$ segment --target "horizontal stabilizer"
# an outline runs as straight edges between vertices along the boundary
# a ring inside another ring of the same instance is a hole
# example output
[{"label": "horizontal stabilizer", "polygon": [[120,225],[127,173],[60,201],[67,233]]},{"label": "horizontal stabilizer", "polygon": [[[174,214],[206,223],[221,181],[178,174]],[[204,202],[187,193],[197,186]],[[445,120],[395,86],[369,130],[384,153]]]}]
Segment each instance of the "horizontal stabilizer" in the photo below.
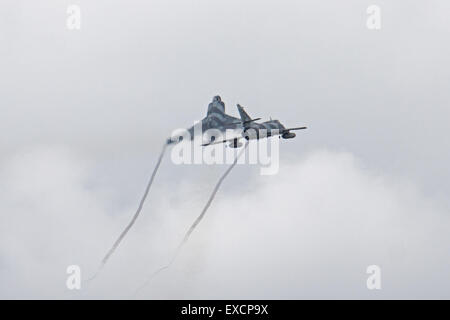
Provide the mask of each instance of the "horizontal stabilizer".
[{"label": "horizontal stabilizer", "polygon": [[261,118],[255,118],[257,119],[252,119],[244,121],[235,122],[232,124],[243,124],[244,126],[249,123],[256,121],[261,120]]}]

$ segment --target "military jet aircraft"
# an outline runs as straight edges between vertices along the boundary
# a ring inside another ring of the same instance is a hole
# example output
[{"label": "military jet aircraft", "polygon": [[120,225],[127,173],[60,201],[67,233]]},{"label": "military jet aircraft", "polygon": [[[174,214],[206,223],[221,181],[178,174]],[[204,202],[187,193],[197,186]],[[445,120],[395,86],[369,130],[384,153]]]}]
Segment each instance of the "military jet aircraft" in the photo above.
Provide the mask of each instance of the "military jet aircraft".
[{"label": "military jet aircraft", "polygon": [[[225,105],[220,96],[216,95],[218,96],[214,96],[212,102],[208,104],[207,114],[205,118],[201,120],[202,133],[208,130],[212,129],[216,129],[223,133],[227,130],[242,129],[242,124],[241,120],[235,117],[225,114]],[[182,141],[183,136],[167,138],[167,144],[173,144]],[[187,130],[190,135],[191,139],[194,139],[194,125]],[[214,140],[214,135],[210,139]]]},{"label": "military jet aircraft", "polygon": [[253,119],[245,112],[243,107],[238,104],[237,106],[240,116],[243,129],[241,136],[229,139],[217,141],[212,140],[212,141],[208,143],[202,144],[202,146],[206,146],[214,144],[232,142],[228,145],[233,148],[237,148],[242,146],[242,143],[238,141],[241,139],[251,140],[271,137],[272,136],[278,135],[284,139],[290,139],[295,138],[296,134],[290,131],[298,130],[307,129],[307,127],[303,127],[287,128],[283,125],[277,120],[271,120],[261,123],[254,122],[261,118]]}]

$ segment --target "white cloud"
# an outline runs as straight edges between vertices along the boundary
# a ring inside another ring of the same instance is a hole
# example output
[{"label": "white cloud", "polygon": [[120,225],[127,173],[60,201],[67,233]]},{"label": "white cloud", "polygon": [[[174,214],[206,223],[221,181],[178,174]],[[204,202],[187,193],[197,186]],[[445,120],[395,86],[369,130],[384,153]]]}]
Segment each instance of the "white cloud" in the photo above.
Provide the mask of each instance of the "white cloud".
[{"label": "white cloud", "polygon": [[[287,126],[307,125],[309,129],[294,140],[281,144],[280,174],[260,178],[258,169],[238,165],[226,180],[209,211],[174,266],[142,291],[141,297],[291,297],[449,297],[448,252],[450,157],[448,142],[448,117],[449,42],[441,41],[448,35],[448,1],[438,0],[428,7],[421,1],[381,1],[383,29],[375,33],[366,29],[366,5],[356,0],[343,2],[291,1],[200,1],[195,5],[182,0],[120,3],[80,0],[83,25],[79,33],[66,30],[66,4],[56,5],[50,1],[20,3],[2,0],[0,14],[2,72],[0,77],[1,127],[8,134],[0,142],[0,297],[128,298],[153,270],[164,264],[204,204],[223,167],[204,166],[178,167],[164,160],[141,216],[100,277],[77,293],[65,290],[66,266],[80,263],[84,277],[90,275],[134,212],[162,141],[177,127],[191,125],[203,116],[211,96],[221,93],[230,114],[236,115],[235,103],[242,103],[252,117],[277,118]],[[382,266],[383,288],[380,293],[365,289],[366,267],[372,263]],[[343,150],[351,153],[337,153],[329,150]]]},{"label": "white cloud", "polygon": [[[220,191],[216,200],[173,266],[158,277],[136,297],[143,298],[375,298],[448,297],[449,238],[447,212],[426,198],[410,183],[371,173],[352,154],[316,151],[288,163],[282,163],[279,174],[267,177],[256,176],[249,180],[239,180],[248,167],[238,165]],[[182,236],[201,209],[210,190],[203,186],[204,181],[183,181],[175,188],[164,180],[161,170],[159,183],[154,185],[142,215],[99,277],[88,284],[84,282],[80,293],[65,289],[66,267],[71,264],[80,264],[84,278],[93,274],[101,258],[130,218],[135,208],[134,202],[113,215],[106,209],[120,202],[104,185],[91,186],[88,182],[96,178],[94,166],[81,155],[65,148],[41,147],[19,152],[4,161],[1,172],[0,231],[0,297],[63,298],[132,298],[134,292],[154,270],[166,263]],[[383,290],[377,292],[366,290],[366,267],[372,264],[381,265]],[[176,203],[171,201],[169,194],[179,199]],[[238,185],[239,193],[232,189]]]}]

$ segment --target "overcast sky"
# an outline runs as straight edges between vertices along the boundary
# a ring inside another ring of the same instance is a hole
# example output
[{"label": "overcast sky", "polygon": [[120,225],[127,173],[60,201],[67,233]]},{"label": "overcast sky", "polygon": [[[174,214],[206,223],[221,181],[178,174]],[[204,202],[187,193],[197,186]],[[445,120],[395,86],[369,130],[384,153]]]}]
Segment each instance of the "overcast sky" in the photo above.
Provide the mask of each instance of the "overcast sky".
[{"label": "overcast sky", "polygon": [[[134,212],[164,140],[176,128],[187,127],[204,117],[212,96],[220,94],[229,113],[237,117],[236,102],[244,106],[251,117],[276,118],[287,126],[309,126],[292,140],[280,140],[280,173],[261,177],[257,165],[238,165],[228,177],[208,213],[173,267],[140,292],[141,298],[450,298],[450,198],[450,145],[448,124],[450,116],[450,47],[449,2],[445,0],[417,1],[300,1],[171,0],[133,1],[38,1],[2,0],[0,4],[0,128],[0,298],[129,298],[153,270],[166,263],[186,230],[198,214],[225,166],[176,166],[166,156],[139,220],[99,278],[79,291],[68,291],[65,286],[67,265],[80,264],[84,276],[90,275]],[[378,264],[382,271],[382,290],[372,292],[366,288],[366,266]],[[66,29],[67,10],[71,3],[81,7],[81,30]],[[368,30],[366,8],[373,3],[381,8],[381,30]]]}]

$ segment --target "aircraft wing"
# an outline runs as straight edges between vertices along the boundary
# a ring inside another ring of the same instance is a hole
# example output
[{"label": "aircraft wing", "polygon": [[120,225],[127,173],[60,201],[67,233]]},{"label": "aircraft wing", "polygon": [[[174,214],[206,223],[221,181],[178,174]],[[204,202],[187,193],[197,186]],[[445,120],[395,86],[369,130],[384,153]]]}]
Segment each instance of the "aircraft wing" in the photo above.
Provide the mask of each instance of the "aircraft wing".
[{"label": "aircraft wing", "polygon": [[218,144],[224,143],[231,142],[235,140],[239,140],[243,137],[234,137],[234,138],[222,140],[214,141],[200,145],[202,146],[206,146]]},{"label": "aircraft wing", "polygon": [[286,132],[292,130],[298,130],[307,129],[307,127],[297,127],[293,128],[287,128],[282,131]]}]

